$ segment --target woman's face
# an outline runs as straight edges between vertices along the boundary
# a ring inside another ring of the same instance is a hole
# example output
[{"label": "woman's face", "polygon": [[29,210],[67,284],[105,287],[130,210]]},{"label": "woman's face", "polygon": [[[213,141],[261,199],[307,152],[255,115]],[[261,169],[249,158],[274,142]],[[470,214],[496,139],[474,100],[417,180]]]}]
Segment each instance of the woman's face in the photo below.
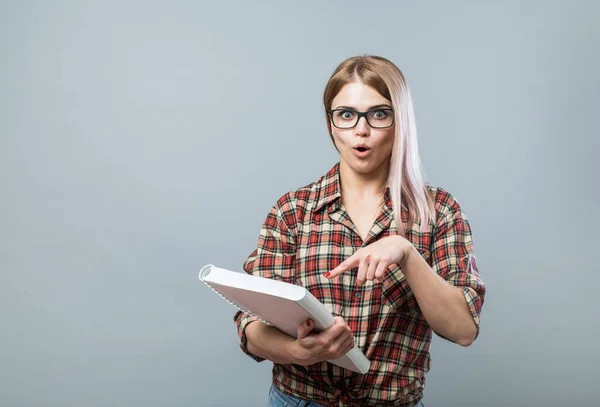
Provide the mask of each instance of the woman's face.
[{"label": "woman's face", "polygon": [[[378,127],[388,126],[393,118],[391,102],[379,94],[375,89],[360,82],[353,82],[344,86],[332,101],[331,109],[336,110],[330,118],[333,137],[336,146],[340,153],[340,161],[354,171],[361,174],[367,174],[380,169],[383,165],[388,166],[394,139],[394,125],[386,128],[375,128],[371,125]],[[360,118],[356,126],[349,128],[337,128],[352,126],[356,121],[356,111],[361,112],[373,111],[368,117],[370,125],[364,116]],[[358,147],[366,147],[364,151]]]}]

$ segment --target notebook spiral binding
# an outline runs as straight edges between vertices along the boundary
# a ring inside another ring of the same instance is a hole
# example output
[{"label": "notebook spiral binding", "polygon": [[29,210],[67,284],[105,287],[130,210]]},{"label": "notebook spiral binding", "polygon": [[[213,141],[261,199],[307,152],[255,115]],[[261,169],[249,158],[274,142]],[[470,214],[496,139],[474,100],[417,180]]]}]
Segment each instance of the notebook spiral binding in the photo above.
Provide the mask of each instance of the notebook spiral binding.
[{"label": "notebook spiral binding", "polygon": [[268,325],[272,326],[272,324],[264,320],[257,315],[249,311],[244,309],[236,303],[233,302],[226,297],[213,287],[204,279],[210,272],[211,268],[216,266],[209,264],[201,268],[199,275],[200,280],[206,285],[213,291],[232,305],[241,311],[255,318]]}]

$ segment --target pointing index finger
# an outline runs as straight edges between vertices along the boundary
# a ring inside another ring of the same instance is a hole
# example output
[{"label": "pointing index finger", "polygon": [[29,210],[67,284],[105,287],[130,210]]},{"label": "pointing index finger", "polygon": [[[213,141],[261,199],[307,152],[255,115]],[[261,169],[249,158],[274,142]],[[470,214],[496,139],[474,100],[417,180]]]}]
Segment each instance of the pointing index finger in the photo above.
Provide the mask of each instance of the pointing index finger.
[{"label": "pointing index finger", "polygon": [[349,258],[341,263],[336,267],[332,270],[324,274],[324,277],[328,278],[332,278],[335,277],[352,268],[355,267],[358,260],[356,257],[352,256]]}]

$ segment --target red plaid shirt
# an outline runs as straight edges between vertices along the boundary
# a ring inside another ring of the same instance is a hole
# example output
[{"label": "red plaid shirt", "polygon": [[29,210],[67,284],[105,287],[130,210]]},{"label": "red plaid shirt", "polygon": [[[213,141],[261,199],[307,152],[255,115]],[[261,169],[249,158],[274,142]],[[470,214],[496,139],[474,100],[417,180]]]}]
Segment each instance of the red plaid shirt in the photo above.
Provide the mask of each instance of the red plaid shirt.
[{"label": "red plaid shirt", "polygon": [[[371,362],[371,370],[364,376],[325,362],[306,367],[290,364],[273,364],[273,384],[283,392],[327,405],[398,405],[421,400],[426,374],[430,367],[429,349],[432,331],[423,316],[411,290],[398,266],[392,269],[380,283],[369,281],[363,286],[357,286],[355,279],[357,267],[332,280],[322,277],[323,273],[334,268],[360,248],[397,232],[388,187],[384,203],[364,243],[340,202],[339,162],[315,182],[282,196],[268,214],[261,228],[257,246],[242,266],[248,273],[304,286],[334,314],[344,318],[355,336],[357,344]],[[458,202],[447,192],[440,188],[427,187],[435,198],[437,221],[431,224],[426,232],[420,232],[418,221],[408,230],[405,237],[415,246],[435,272],[452,284],[461,288],[479,333],[479,319],[486,288],[477,271],[470,226]],[[238,328],[241,350],[259,362],[265,360],[248,352],[245,328],[256,319],[238,311],[234,318]],[[403,221],[407,222],[407,211],[402,210]]]}]

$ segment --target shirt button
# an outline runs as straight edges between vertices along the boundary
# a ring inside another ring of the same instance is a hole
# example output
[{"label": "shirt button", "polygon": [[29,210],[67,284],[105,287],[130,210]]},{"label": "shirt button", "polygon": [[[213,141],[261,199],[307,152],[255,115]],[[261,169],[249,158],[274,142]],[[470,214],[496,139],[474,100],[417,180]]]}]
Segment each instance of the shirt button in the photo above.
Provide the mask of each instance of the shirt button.
[{"label": "shirt button", "polygon": [[355,295],[356,298],[361,298],[361,293],[360,292],[356,292]]}]

